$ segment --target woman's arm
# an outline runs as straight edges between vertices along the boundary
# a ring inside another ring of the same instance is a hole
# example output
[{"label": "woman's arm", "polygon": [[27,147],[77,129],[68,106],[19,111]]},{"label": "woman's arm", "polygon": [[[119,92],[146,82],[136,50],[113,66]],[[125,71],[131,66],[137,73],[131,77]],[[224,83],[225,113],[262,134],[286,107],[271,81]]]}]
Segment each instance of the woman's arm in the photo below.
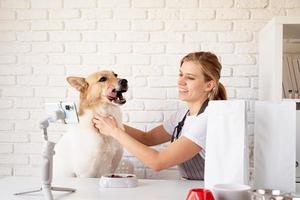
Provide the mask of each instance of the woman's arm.
[{"label": "woman's arm", "polygon": [[122,145],[125,148],[132,154],[140,160],[146,165],[156,171],[159,171],[176,165],[188,160],[201,151],[201,147],[185,137],[182,137],[176,141],[168,145],[164,150],[158,151],[143,144],[139,142],[125,133],[121,129],[117,129],[113,137],[119,141]]},{"label": "woman's arm", "polygon": [[138,141],[148,146],[152,146],[160,144],[167,142],[171,140],[171,135],[165,131],[165,130],[162,125],[160,125],[147,132],[142,131],[126,125],[124,125],[125,129],[125,132]]},{"label": "woman's arm", "polygon": [[115,120],[113,118],[105,117],[100,117],[93,120],[96,126],[102,134],[109,135],[113,137],[121,143],[123,147],[127,149],[130,153],[134,155],[146,165],[156,171],[168,168],[181,163],[191,158],[198,153],[201,149],[201,147],[185,137],[182,137],[169,145],[163,151],[158,151],[152,148],[145,145],[129,135],[121,129],[117,128]]}]

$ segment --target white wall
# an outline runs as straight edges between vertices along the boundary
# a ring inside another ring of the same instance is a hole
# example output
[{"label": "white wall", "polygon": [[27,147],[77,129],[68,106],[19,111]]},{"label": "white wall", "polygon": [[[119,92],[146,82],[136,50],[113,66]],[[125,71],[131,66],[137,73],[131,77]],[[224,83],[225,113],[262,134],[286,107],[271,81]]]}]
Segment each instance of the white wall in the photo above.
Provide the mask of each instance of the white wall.
[{"label": "white wall", "polygon": [[[146,130],[160,123],[182,104],[177,101],[176,80],[180,58],[189,52],[203,50],[215,52],[220,58],[223,65],[221,82],[225,84],[230,98],[257,100],[258,86],[258,32],[273,16],[286,15],[300,15],[300,1],[296,0],[143,0],[0,0],[0,167],[0,176],[12,175],[23,176],[39,176],[39,168],[42,136],[37,123],[42,119],[44,103],[67,99],[76,101],[77,93],[66,84],[65,77],[69,75],[79,75],[84,76],[100,69],[112,69],[122,77],[128,78],[130,87],[127,97],[128,102],[124,107],[124,121],[134,126]],[[144,167],[143,164],[131,157],[135,164],[137,174],[142,178],[177,178],[175,168],[157,173]],[[60,124],[49,127],[50,139],[56,141],[67,128]],[[253,105],[249,105],[249,130],[253,135]]]}]

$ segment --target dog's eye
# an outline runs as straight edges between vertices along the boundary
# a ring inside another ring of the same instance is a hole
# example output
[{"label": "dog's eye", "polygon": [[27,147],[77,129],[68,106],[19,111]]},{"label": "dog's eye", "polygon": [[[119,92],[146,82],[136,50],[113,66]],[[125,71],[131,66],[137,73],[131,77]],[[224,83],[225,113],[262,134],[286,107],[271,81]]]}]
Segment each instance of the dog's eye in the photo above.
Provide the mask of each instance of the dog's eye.
[{"label": "dog's eye", "polygon": [[101,77],[99,80],[99,82],[105,82],[107,79],[107,77]]},{"label": "dog's eye", "polygon": [[118,77],[118,75],[119,74],[113,73],[115,77]]}]

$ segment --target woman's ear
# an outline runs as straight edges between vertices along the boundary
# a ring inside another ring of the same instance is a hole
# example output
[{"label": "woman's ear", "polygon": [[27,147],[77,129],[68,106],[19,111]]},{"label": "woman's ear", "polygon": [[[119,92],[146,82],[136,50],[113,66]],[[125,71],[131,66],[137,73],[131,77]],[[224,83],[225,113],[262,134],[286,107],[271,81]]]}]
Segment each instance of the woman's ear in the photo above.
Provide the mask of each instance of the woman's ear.
[{"label": "woman's ear", "polygon": [[214,80],[210,80],[212,81],[208,81],[206,84],[205,92],[206,91],[207,92],[211,92],[216,85],[216,84]]}]

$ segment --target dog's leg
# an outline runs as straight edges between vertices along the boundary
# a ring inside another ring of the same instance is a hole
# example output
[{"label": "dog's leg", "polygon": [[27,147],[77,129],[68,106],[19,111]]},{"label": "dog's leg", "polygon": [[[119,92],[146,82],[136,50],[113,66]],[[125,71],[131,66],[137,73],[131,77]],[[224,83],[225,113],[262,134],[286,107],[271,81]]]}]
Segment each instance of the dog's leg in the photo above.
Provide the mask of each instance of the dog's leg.
[{"label": "dog's leg", "polygon": [[98,177],[97,172],[97,160],[98,160],[96,156],[91,156],[93,157],[77,157],[76,163],[74,163],[74,170],[77,177],[84,178],[94,178]]},{"label": "dog's leg", "polygon": [[53,167],[53,174],[55,178],[62,177],[76,177],[75,173],[74,173],[68,165],[66,160],[64,159],[59,158],[54,156],[53,163],[54,164]]},{"label": "dog's leg", "polygon": [[123,149],[121,148],[119,149],[118,149],[112,161],[111,169],[112,171],[110,172],[114,173],[118,167],[119,164],[122,158],[123,153]]}]

